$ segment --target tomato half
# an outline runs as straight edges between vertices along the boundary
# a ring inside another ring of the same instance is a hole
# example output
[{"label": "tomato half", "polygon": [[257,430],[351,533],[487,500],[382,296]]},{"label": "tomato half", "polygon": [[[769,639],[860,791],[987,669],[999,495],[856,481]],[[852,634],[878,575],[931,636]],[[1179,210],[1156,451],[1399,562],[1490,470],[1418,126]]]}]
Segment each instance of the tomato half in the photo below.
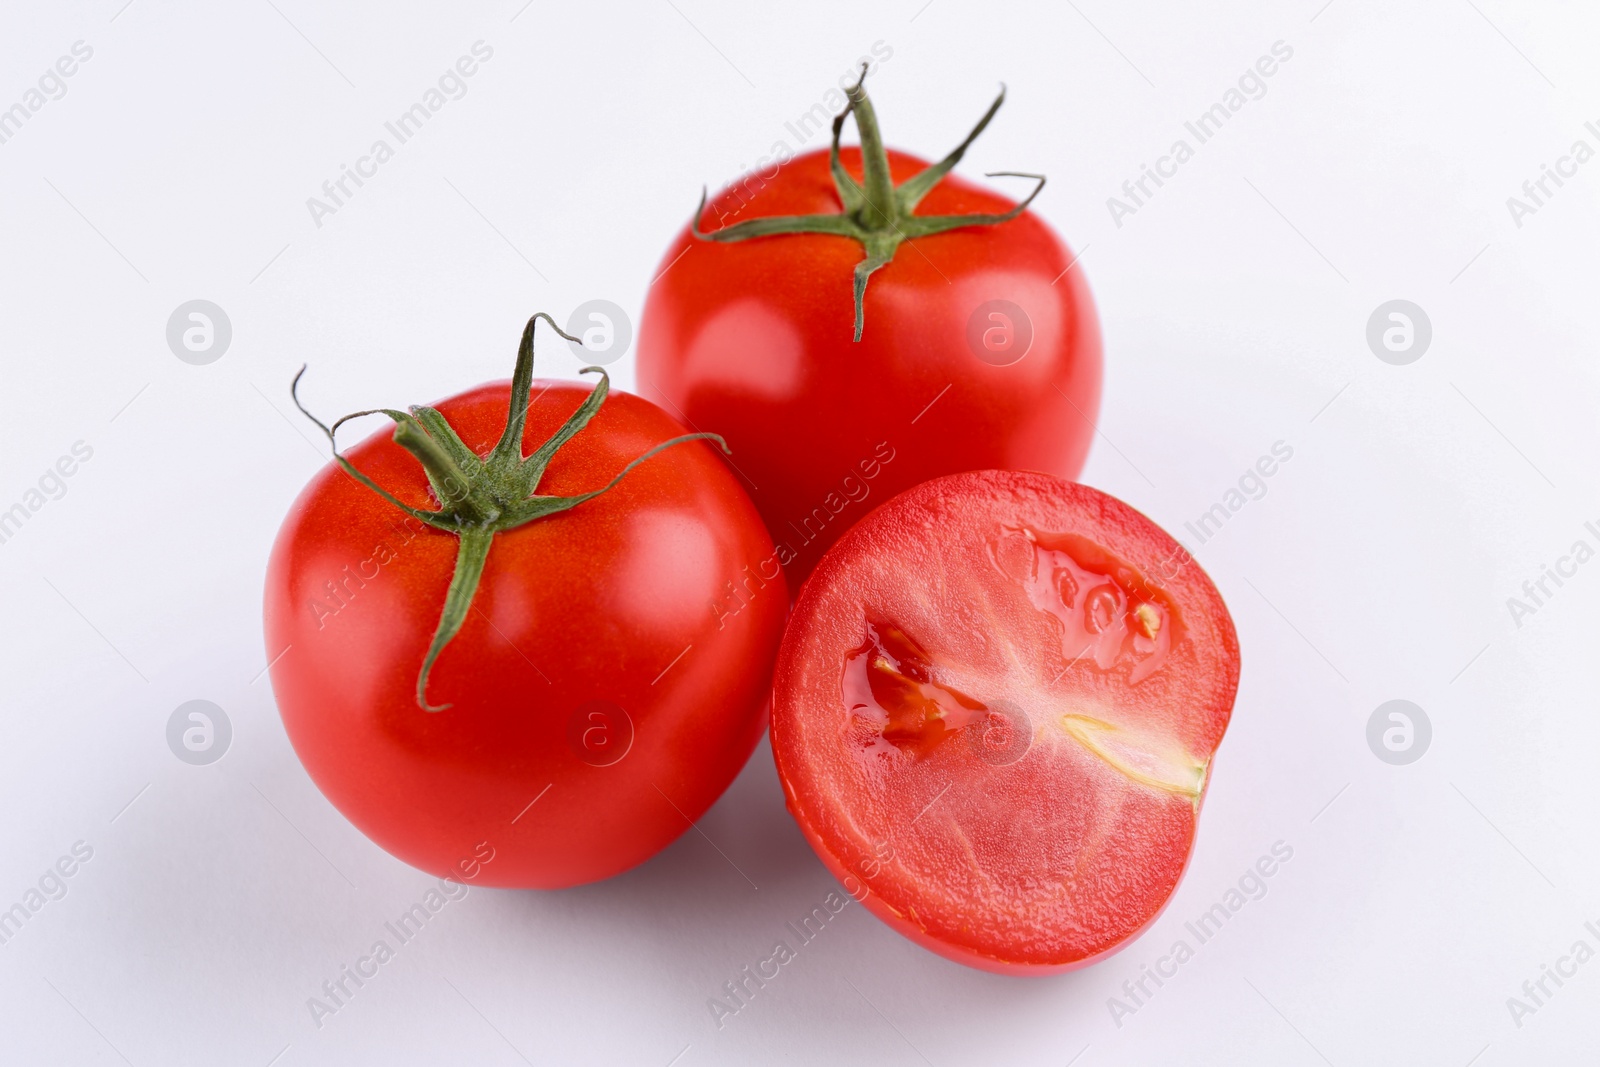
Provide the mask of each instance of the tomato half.
[{"label": "tomato half", "polygon": [[[1007,222],[962,227],[907,241],[866,281],[860,341],[853,338],[852,278],[864,246],[850,236],[792,231],[729,243],[704,243],[687,227],[666,251],[646,302],[637,345],[640,389],[694,428],[721,434],[778,547],[794,590],[832,542],[878,503],[929,478],[972,469],[1028,469],[1073,479],[1080,472],[1093,432],[1102,381],[1099,326],[1082,268],[1042,218],[1025,210]],[[826,149],[797,156],[772,172],[747,175],[717,195],[697,220],[707,234],[778,216],[845,217]],[[915,218],[1005,215],[1017,202],[947,174],[915,204]],[[885,166],[898,189],[927,165],[912,155],[889,151]],[[865,181],[860,149],[844,149],[841,166],[857,183]],[[863,143],[877,153],[876,126],[862,128]],[[852,89],[858,118],[866,99]]]},{"label": "tomato half", "polygon": [[925,947],[963,963],[994,971],[1033,974],[1072,969],[1116,950],[1154,920],[1173,893],[1190,854],[1213,755],[1228,723],[1238,682],[1239,650],[1231,619],[1216,588],[1181,546],[1135,509],[1093,489],[1037,474],[985,471],[941,477],[894,498],[849,531],[822,560],[796,602],[776,672],[771,743],[790,809],[823,862],[877,916]]},{"label": "tomato half", "polygon": [[[402,860],[435,875],[499,886],[557,888],[608,877],[645,860],[678,836],[714,802],[743,766],[764,729],[770,672],[788,603],[774,563],[769,588],[750,578],[774,552],[759,516],[723,460],[704,442],[687,442],[653,455],[601,496],[495,536],[465,623],[437,660],[426,688],[449,709],[430,714],[417,704],[418,671],[441,616],[460,538],[417,522],[331,464],[309,483],[287,516],[272,553],[264,617],[273,688],[293,747],[319,788],[365,835]],[[574,495],[603,487],[634,458],[684,431],[670,416],[641,398],[613,392],[589,424],[554,454],[538,487],[541,494]],[[428,482],[416,459],[383,432],[350,450],[353,465],[412,507],[433,507]],[[466,446],[486,457],[507,424],[509,385],[480,386],[437,406]],[[535,382],[522,449],[529,453],[579,408],[591,390],[574,383]]]}]

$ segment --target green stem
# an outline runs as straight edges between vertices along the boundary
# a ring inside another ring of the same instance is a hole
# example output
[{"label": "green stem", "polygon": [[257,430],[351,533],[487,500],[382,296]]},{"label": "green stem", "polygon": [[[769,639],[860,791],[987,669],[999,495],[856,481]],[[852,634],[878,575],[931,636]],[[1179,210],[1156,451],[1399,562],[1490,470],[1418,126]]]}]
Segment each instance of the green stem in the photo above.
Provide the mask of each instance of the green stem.
[{"label": "green stem", "polygon": [[[727,451],[726,443],[716,434],[697,433],[673,438],[646,450],[601,488],[569,496],[539,496],[536,491],[551,457],[589,423],[608,397],[609,379],[602,367],[586,367],[583,373],[598,372],[602,378],[578,408],[549,439],[525,459],[520,449],[530,402],[535,324],[542,318],[563,337],[581,344],[581,340],[562,331],[546,313],[532,316],[523,331],[513,378],[505,430],[485,460],[470,450],[441,413],[429,407],[415,407],[408,413],[392,409],[375,409],[346,416],[328,426],[311,414],[299,400],[298,389],[305,367],[295,377],[290,391],[296,406],[326,434],[336,462],[347,474],[401,511],[434,528],[459,536],[457,558],[440,617],[416,681],[417,706],[428,712],[444,711],[450,704],[430,705],[426,691],[433,664],[462,628],[482,578],[495,535],[575,507],[608,491],[641,463],[669,447],[692,440],[712,439]],[[353,418],[381,412],[396,422],[393,439],[418,459],[441,506],[434,512],[407,505],[355,467],[338,451],[335,434],[343,423]]]},{"label": "green stem", "polygon": [[303,364],[291,382],[291,398],[298,410],[320,428],[328,439],[334,460],[351,478],[378,494],[392,505],[418,520],[441,530],[454,531],[456,527],[448,516],[438,512],[427,512],[404,503],[384,489],[339,453],[336,441],[337,428],[350,419],[377,412],[373,411],[359,412],[341,418],[331,427],[323,423],[307,410],[298,397],[298,388],[307,368]]},{"label": "green stem", "polygon": [[854,324],[853,341],[860,342],[864,329],[864,296],[870,275],[891,262],[900,240],[899,236],[888,236],[873,234],[863,243],[868,255],[855,266],[853,274]]},{"label": "green stem", "polygon": [[460,533],[456,564],[446,595],[442,612],[417,680],[416,697],[418,705],[425,711],[436,712],[448,709],[450,704],[432,705],[427,702],[426,689],[429,675],[437,658],[462,627],[481,579],[495,533],[494,528],[485,526],[464,528]]},{"label": "green stem", "polygon": [[[792,234],[823,234],[849,237],[862,245],[863,257],[854,269],[852,284],[854,311],[853,339],[860,342],[864,329],[864,298],[869,276],[892,262],[901,243],[907,239],[934,235],[958,228],[1000,225],[1020,215],[1044,186],[1043,176],[1031,175],[1038,183],[1027,198],[1007,212],[944,216],[918,216],[914,209],[957,163],[999,110],[1005,99],[1005,88],[961,143],[937,163],[923,169],[897,187],[893,184],[888,157],[874,108],[864,88],[867,66],[863,63],[861,79],[847,91],[848,105],[834,118],[828,164],[841,205],[841,212],[796,216],[762,216],[706,232],[699,227],[707,202],[704,194],[689,227],[697,239],[721,243]],[[839,141],[845,119],[853,115],[859,135],[863,179],[857,183],[840,162]]]},{"label": "green stem", "polygon": [[564,332],[547,313],[540,312],[530,317],[523,331],[513,375],[506,428],[488,460],[489,465],[497,474],[505,472],[522,460],[521,446],[525,425],[531,387],[535,328],[541,318],[563,338],[582,344],[581,339]]},{"label": "green stem", "polygon": [[883,230],[893,226],[899,216],[887,152],[882,139],[874,109],[864,89],[865,69],[862,79],[847,92],[859,137],[863,171],[862,189],[864,201],[858,213],[858,219],[868,230]]},{"label": "green stem", "polygon": [[384,411],[397,423],[392,439],[413,454],[422,466],[444,511],[454,514],[466,521],[480,521],[492,517],[479,510],[479,503],[472,491],[472,481],[479,471],[458,462],[455,455],[427,432],[413,416],[391,411]]}]

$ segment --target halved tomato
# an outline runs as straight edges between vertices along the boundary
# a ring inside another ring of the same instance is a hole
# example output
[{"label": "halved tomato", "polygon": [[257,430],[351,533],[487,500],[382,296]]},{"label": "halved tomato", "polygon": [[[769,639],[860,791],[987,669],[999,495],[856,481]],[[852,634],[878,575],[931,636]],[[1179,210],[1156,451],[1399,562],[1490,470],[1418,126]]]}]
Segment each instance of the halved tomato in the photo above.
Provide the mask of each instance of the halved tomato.
[{"label": "halved tomato", "polygon": [[823,862],[870,911],[923,946],[963,963],[994,971],[1037,974],[1079,967],[1120,948],[1160,914],[1188,862],[1212,759],[1232,713],[1240,656],[1232,620],[1214,585],[1178,543],[1135,509],[1094,489],[1035,473],[980,471],[935,478],[898,496],[861,521],[828,552],[800,594],[779,656],[772,719],[772,745],[790,809]]}]

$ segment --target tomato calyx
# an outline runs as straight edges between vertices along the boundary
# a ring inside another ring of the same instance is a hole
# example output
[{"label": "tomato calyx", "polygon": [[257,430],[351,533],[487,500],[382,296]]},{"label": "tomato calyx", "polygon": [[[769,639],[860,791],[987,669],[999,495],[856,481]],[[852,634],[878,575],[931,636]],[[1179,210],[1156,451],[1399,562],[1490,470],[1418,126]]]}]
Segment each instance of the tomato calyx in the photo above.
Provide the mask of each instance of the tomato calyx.
[{"label": "tomato calyx", "polygon": [[[523,331],[514,372],[506,426],[496,446],[483,458],[467,446],[438,409],[414,405],[405,412],[383,407],[346,414],[329,426],[308,411],[298,398],[298,386],[307,368],[303,366],[292,381],[291,395],[296,407],[325,433],[334,459],[349,476],[419,522],[459,537],[458,553],[441,616],[417,679],[417,705],[428,713],[446,710],[451,704],[431,705],[426,698],[427,680],[436,659],[462,627],[480,581],[495,535],[574,507],[607,492],[637,465],[675,444],[702,439],[714,440],[725,453],[730,451],[720,434],[692,433],[668,439],[635,458],[603,487],[571,496],[538,495],[536,490],[553,455],[592,420],[609,394],[609,375],[599,366],[584,367],[580,373],[599,373],[600,380],[574,413],[530,455],[522,455],[522,442],[530,400],[535,327],[541,318],[564,339],[583,343],[563,330],[543,311],[530,318]],[[339,452],[335,433],[347,421],[373,414],[385,414],[396,424],[392,439],[420,462],[440,508],[430,511],[408,505],[363,473]]]},{"label": "tomato calyx", "polygon": [[[864,295],[870,275],[893,260],[902,241],[965,227],[999,225],[1022,214],[1047,182],[1043,175],[1011,171],[987,172],[986,177],[1026,177],[1037,182],[1026,198],[1008,212],[936,216],[914,214],[916,206],[961,159],[1005,101],[1005,87],[964,140],[944,158],[895,186],[892,182],[889,161],[872,104],[864,88],[867,66],[863,63],[861,79],[847,90],[848,105],[833,120],[829,168],[843,209],[841,213],[756,218],[707,232],[699,227],[707,203],[705,190],[691,223],[691,233],[700,240],[723,243],[784,234],[824,234],[847,237],[863,245],[864,255],[853,273],[854,341],[860,342],[864,326]],[[859,134],[863,174],[861,183],[847,172],[840,160],[840,138],[845,118],[853,114]]]}]

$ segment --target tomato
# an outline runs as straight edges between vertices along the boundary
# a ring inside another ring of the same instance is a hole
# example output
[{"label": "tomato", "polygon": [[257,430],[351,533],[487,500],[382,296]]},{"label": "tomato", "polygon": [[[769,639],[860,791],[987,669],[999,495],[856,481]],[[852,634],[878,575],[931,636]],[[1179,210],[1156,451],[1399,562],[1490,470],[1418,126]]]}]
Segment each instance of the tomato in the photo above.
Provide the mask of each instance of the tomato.
[{"label": "tomato", "polygon": [[[670,416],[642,398],[613,393],[583,427],[549,456],[533,500],[580,499],[579,503],[495,534],[458,632],[446,639],[425,684],[429,711],[419,705],[419,670],[447,627],[458,560],[469,538],[421,522],[332,464],[315,476],[288,513],[271,555],[266,587],[265,628],[274,692],[293,748],[322,792],[361,831],[396,857],[431,874],[488,885],[549,888],[594,881],[641,863],[677,837],[715,801],[745,763],[764,729],[770,674],[788,603],[774,563],[768,584],[754,577],[774,549],[751,502],[715,451],[702,442],[681,442],[642,461],[604,493],[587,500],[640,456],[685,432]],[[532,381],[519,358],[517,381],[476,388],[438,404],[437,413],[477,457],[491,457],[517,391],[534,397],[517,444],[526,456],[596,396],[583,384]],[[370,437],[347,455],[354,468],[411,508],[438,505],[423,467],[401,445],[402,431]],[[437,441],[449,439],[426,409],[412,409]]]},{"label": "tomato", "polygon": [[1213,584],[1176,541],[1131,507],[1094,489],[1038,474],[989,471],[952,475],[925,483],[881,506],[833,545],[800,593],[778,658],[772,714],[772,747],[789,808],[824,864],[870,911],[915,942],[962,963],[993,971],[1035,975],[1079,967],[1122,947],[1155,919],[1171,896],[1189,859],[1212,759],[1230,717],[1238,680],[1239,652],[1231,617]]},{"label": "tomato", "polygon": [[[850,95],[865,149],[837,150],[842,177],[830,177],[830,151],[816,151],[731,184],[672,242],[649,292],[638,335],[640,389],[693,428],[720,433],[733,448],[733,463],[767,522],[794,590],[832,541],[879,502],[932,477],[970,469],[1030,469],[1072,479],[1080,472],[1093,434],[1101,384],[1101,346],[1097,318],[1081,266],[1042,219],[1008,198],[945,174],[928,188],[922,159],[882,148],[865,94],[857,86]],[[893,222],[874,230],[874,182]],[[935,168],[959,159],[965,143]]]}]

